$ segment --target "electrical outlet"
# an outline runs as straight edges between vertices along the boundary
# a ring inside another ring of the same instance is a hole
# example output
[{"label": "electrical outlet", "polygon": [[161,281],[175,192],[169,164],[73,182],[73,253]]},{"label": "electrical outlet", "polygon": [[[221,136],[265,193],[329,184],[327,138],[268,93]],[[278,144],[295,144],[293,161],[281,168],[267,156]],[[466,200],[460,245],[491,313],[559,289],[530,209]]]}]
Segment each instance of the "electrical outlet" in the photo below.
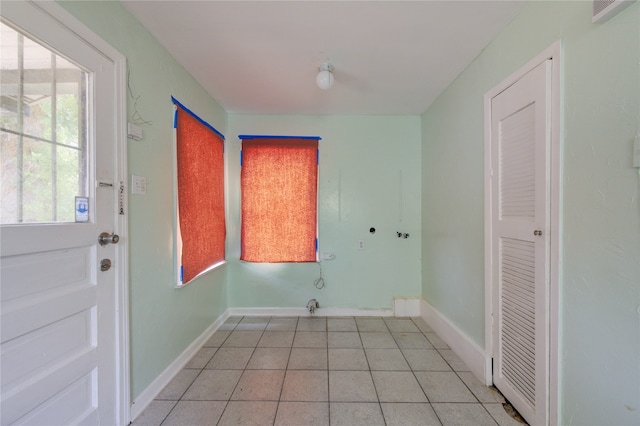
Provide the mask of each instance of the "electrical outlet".
[{"label": "electrical outlet", "polygon": [[145,176],[141,176],[131,175],[131,194],[142,195],[146,195],[147,185],[147,179]]},{"label": "electrical outlet", "polygon": [[357,246],[358,250],[364,250],[365,248],[365,244],[364,240],[358,240],[358,242]]}]

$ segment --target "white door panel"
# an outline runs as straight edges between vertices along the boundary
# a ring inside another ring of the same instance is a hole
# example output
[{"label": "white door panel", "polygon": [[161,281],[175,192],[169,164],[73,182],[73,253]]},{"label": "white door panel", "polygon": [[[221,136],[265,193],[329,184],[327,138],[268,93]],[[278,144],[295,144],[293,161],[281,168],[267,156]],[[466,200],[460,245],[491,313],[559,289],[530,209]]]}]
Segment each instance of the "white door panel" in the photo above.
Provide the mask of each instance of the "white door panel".
[{"label": "white door panel", "polygon": [[[54,252],[48,252],[17,256],[3,256],[3,277],[7,280],[0,295],[0,300],[4,303],[42,292],[49,292],[60,287],[76,283],[88,283],[87,271],[92,267],[95,255],[92,250],[84,248],[65,249]],[[65,265],[64,269],[53,275],[49,272],[56,269],[58,265]]]},{"label": "white door panel", "polygon": [[[91,249],[76,249],[75,253],[81,251],[79,260],[72,259],[77,263],[67,270],[65,263],[59,264],[57,269],[44,269],[51,265],[48,261],[52,256],[55,260],[67,258],[67,256],[56,256],[56,253],[45,253],[33,255],[26,255],[2,260],[2,339],[3,343],[30,331],[62,319],[79,311],[94,306],[97,298],[97,290],[94,267],[95,251]],[[22,283],[21,274],[31,278],[38,278],[42,271],[48,271],[52,278],[42,277],[36,281],[26,281],[26,293],[15,289]],[[5,287],[9,297],[5,297]],[[47,259],[42,263],[36,261]],[[5,347],[3,344],[3,357]],[[2,368],[4,374],[5,364]]]},{"label": "white door panel", "polygon": [[[91,390],[95,388],[96,373],[95,369],[69,385],[65,390],[35,409],[18,424],[46,425],[99,424],[99,420],[97,412],[94,408],[95,404],[95,397]],[[55,407],[67,407],[64,413],[55,409]],[[67,415],[71,412],[80,414],[74,417]]]},{"label": "white door panel", "polygon": [[86,246],[93,246],[97,241],[97,235],[100,235],[98,224],[92,223],[60,223],[56,224],[38,224],[8,225],[4,226],[0,232],[3,240],[11,241],[11,244],[0,244],[0,255],[3,257],[28,253],[42,252]]},{"label": "white door panel", "polygon": [[47,367],[65,358],[74,353],[79,353],[93,346],[93,331],[91,327],[91,310],[86,309],[61,320],[41,328],[30,334],[14,339],[4,348],[2,361],[17,367],[15,369],[5,371],[2,377],[2,384],[18,383],[18,381],[24,381],[31,373],[39,371],[45,371]]},{"label": "white door panel", "polygon": [[491,100],[492,205],[492,262],[494,322],[494,364],[493,379],[495,384],[530,424],[546,424],[548,420],[548,373],[549,369],[548,292],[549,263],[548,258],[549,198],[550,92],[551,60],[546,60]]},{"label": "white door panel", "polygon": [[[17,119],[18,127],[3,131],[3,143],[20,153],[23,138],[31,144],[51,144],[52,168],[61,163],[56,146],[72,150],[84,143],[78,154],[78,165],[86,158],[86,167],[78,172],[78,188],[84,187],[86,192],[74,195],[89,197],[90,223],[77,223],[65,219],[57,223],[23,223],[5,223],[1,228],[0,260],[1,358],[1,424],[61,425],[74,424],[117,424],[116,315],[116,247],[112,244],[101,246],[97,244],[99,233],[114,231],[116,214],[115,197],[116,168],[115,151],[115,64],[89,44],[33,3],[25,2],[4,2],[1,11],[4,25],[3,38],[12,29],[24,35],[16,37],[18,50],[23,49],[27,58],[28,50],[51,51],[51,72],[30,73],[41,65],[35,55],[13,72],[31,76],[21,91],[3,83],[2,91],[33,111],[42,102],[49,102],[51,110],[69,99],[58,96],[77,90],[79,133],[76,142],[56,138],[60,123],[51,124],[51,142],[43,136],[32,137],[24,123],[30,117]],[[51,75],[52,82],[46,92],[36,92],[39,75]],[[59,196],[54,192],[53,204],[65,206],[74,199],[62,190]],[[63,79],[74,74],[61,66],[74,65],[82,76],[73,90],[73,81]],[[101,259],[112,259],[112,267],[103,273],[99,267]],[[37,203],[47,206],[46,200],[23,200],[20,194],[18,204]],[[50,186],[55,186],[60,174],[54,174]],[[12,63],[9,54],[3,54],[3,62]],[[79,90],[81,84],[88,88],[85,94]],[[81,112],[87,116],[86,125],[82,120]],[[4,152],[3,162],[11,160]],[[24,114],[17,108],[16,117]]]}]

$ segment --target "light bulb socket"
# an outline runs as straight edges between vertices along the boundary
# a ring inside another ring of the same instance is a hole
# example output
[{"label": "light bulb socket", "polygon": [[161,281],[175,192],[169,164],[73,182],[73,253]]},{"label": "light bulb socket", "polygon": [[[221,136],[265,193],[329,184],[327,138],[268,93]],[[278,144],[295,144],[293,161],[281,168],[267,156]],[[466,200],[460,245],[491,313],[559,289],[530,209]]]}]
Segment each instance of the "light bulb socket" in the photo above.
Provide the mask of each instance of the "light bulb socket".
[{"label": "light bulb socket", "polygon": [[333,73],[334,69],[333,65],[332,65],[329,63],[324,63],[319,67],[319,70],[320,72],[325,71],[329,71],[327,72]]},{"label": "light bulb socket", "polygon": [[316,78],[316,82],[319,88],[323,90],[327,90],[331,88],[334,83],[334,79],[333,72],[334,68],[331,64],[327,63],[323,63],[319,68],[319,72]]}]

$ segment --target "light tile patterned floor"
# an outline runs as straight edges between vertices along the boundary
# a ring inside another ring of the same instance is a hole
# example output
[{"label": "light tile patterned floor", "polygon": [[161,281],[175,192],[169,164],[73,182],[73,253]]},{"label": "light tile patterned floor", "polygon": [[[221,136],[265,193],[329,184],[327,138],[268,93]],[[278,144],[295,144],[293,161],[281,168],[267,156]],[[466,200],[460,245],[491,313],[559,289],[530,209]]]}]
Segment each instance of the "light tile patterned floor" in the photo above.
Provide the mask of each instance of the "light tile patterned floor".
[{"label": "light tile patterned floor", "polygon": [[365,426],[386,425],[490,425],[523,426],[505,412],[502,406],[504,399],[497,390],[483,386],[446,344],[419,318],[368,317],[230,317],[185,367],[134,422],[135,426],[200,425],[286,425],[299,426],[328,425]]}]

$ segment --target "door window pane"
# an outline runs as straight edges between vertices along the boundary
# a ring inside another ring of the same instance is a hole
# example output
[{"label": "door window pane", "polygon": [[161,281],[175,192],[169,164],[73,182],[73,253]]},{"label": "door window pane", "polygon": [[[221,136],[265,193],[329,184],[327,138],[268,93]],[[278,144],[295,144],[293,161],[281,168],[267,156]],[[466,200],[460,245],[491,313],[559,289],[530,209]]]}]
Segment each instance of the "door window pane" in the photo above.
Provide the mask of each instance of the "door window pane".
[{"label": "door window pane", "polygon": [[75,196],[88,196],[88,151],[87,136],[88,74],[80,68],[27,36],[0,22],[0,167],[0,224],[70,222],[75,220]]}]

